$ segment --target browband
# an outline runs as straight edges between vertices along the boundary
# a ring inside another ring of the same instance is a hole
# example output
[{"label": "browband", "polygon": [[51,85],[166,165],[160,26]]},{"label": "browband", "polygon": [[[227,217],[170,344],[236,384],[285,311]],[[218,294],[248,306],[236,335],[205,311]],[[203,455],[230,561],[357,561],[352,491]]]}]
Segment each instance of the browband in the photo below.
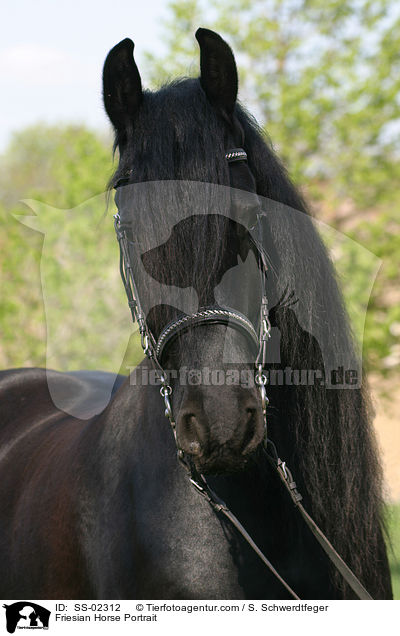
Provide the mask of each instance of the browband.
[{"label": "browband", "polygon": [[[247,154],[244,149],[240,148],[235,148],[228,151],[225,155],[225,159],[230,163],[238,161],[247,161]],[[113,188],[116,189],[124,185],[128,185],[133,169],[126,171],[125,175],[121,176],[114,185]]]},{"label": "browband", "polygon": [[227,152],[225,155],[226,160],[230,163],[243,160],[247,160],[247,153],[241,148],[236,148]]}]

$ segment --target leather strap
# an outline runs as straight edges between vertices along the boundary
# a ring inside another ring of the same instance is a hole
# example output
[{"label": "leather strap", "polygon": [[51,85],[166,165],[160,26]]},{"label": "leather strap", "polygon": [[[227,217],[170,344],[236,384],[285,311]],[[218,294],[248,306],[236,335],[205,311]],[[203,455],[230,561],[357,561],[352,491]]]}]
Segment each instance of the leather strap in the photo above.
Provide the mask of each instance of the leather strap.
[{"label": "leather strap", "polygon": [[295,600],[300,600],[300,598],[284,579],[281,576],[251,537],[236,517],[230,510],[225,503],[208,485],[203,475],[199,474],[192,462],[188,465],[183,454],[177,455],[189,474],[191,483],[196,489],[208,502],[216,513],[220,513],[225,516],[259,557],[265,565],[280,582]]},{"label": "leather strap", "polygon": [[278,474],[282,482],[289,494],[293,502],[313,534],[330,560],[348,584],[353,590],[359,599],[364,600],[373,600],[371,596],[356,576],[343,560],[328,539],[307,512],[301,503],[302,497],[298,491],[294,480],[289,469],[286,465],[278,456],[274,445],[269,439],[266,445],[274,451],[272,455],[264,448],[265,455]]}]

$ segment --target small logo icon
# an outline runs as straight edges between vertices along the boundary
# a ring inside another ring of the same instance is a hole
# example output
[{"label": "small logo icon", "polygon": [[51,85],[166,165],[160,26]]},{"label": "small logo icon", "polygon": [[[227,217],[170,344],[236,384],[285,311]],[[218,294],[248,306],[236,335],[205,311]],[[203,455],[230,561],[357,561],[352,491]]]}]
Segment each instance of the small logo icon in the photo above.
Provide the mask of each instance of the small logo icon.
[{"label": "small logo icon", "polygon": [[12,634],[17,629],[48,629],[49,619],[51,612],[45,608],[39,605],[29,601],[21,601],[8,605],[4,604],[3,606],[6,611],[6,623],[7,631]]}]

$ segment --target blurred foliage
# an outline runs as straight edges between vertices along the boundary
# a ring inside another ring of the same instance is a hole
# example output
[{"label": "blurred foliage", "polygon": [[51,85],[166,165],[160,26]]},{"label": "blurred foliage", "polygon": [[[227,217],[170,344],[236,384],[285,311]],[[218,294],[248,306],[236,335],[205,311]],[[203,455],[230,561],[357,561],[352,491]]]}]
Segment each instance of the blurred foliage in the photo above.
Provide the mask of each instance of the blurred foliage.
[{"label": "blurred foliage", "polygon": [[[369,310],[366,317],[364,337],[364,345],[368,363],[370,369],[386,372],[400,368],[400,288],[399,283],[400,261],[400,216],[397,209],[383,207],[372,219],[359,222],[356,228],[349,231],[349,235],[355,240],[364,245],[382,260],[381,267],[379,272],[369,300]],[[358,263],[353,265],[348,254],[344,257],[349,261],[347,283],[344,288],[347,299],[351,302],[362,297],[363,292],[367,283],[362,265]]]},{"label": "blurred foliage", "polygon": [[82,127],[67,126],[51,127],[39,125],[17,133],[0,162],[1,187],[0,202],[0,260],[1,282],[0,317],[0,367],[45,366],[62,370],[86,368],[126,372],[126,364],[135,364],[141,356],[135,335],[123,359],[132,330],[118,268],[118,251],[111,214],[107,207],[106,183],[112,172],[111,142]]},{"label": "blurred foliage", "polygon": [[5,153],[0,160],[0,204],[8,210],[19,204],[20,200],[27,197],[43,201],[55,207],[72,208],[93,196],[104,191],[107,180],[112,175],[111,140],[107,140],[81,126],[49,126],[39,124],[15,133]]},{"label": "blurred foliage", "polygon": [[400,505],[389,505],[386,510],[387,526],[389,539],[388,552],[389,562],[392,576],[393,596],[394,599],[400,599]]}]

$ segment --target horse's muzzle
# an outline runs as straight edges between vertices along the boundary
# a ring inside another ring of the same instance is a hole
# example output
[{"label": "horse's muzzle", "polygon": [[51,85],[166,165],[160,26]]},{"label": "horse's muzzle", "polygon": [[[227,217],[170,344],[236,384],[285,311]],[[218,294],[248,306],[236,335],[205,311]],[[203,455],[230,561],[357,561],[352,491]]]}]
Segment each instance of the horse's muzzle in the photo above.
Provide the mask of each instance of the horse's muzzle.
[{"label": "horse's muzzle", "polygon": [[181,405],[176,422],[177,439],[179,446],[187,456],[191,456],[199,470],[203,472],[223,472],[243,468],[252,452],[257,448],[264,438],[264,424],[260,405],[253,397],[249,395],[236,410],[230,409],[230,414],[226,414],[217,405],[214,412],[207,412],[203,406],[200,400],[193,401],[189,400]]}]

